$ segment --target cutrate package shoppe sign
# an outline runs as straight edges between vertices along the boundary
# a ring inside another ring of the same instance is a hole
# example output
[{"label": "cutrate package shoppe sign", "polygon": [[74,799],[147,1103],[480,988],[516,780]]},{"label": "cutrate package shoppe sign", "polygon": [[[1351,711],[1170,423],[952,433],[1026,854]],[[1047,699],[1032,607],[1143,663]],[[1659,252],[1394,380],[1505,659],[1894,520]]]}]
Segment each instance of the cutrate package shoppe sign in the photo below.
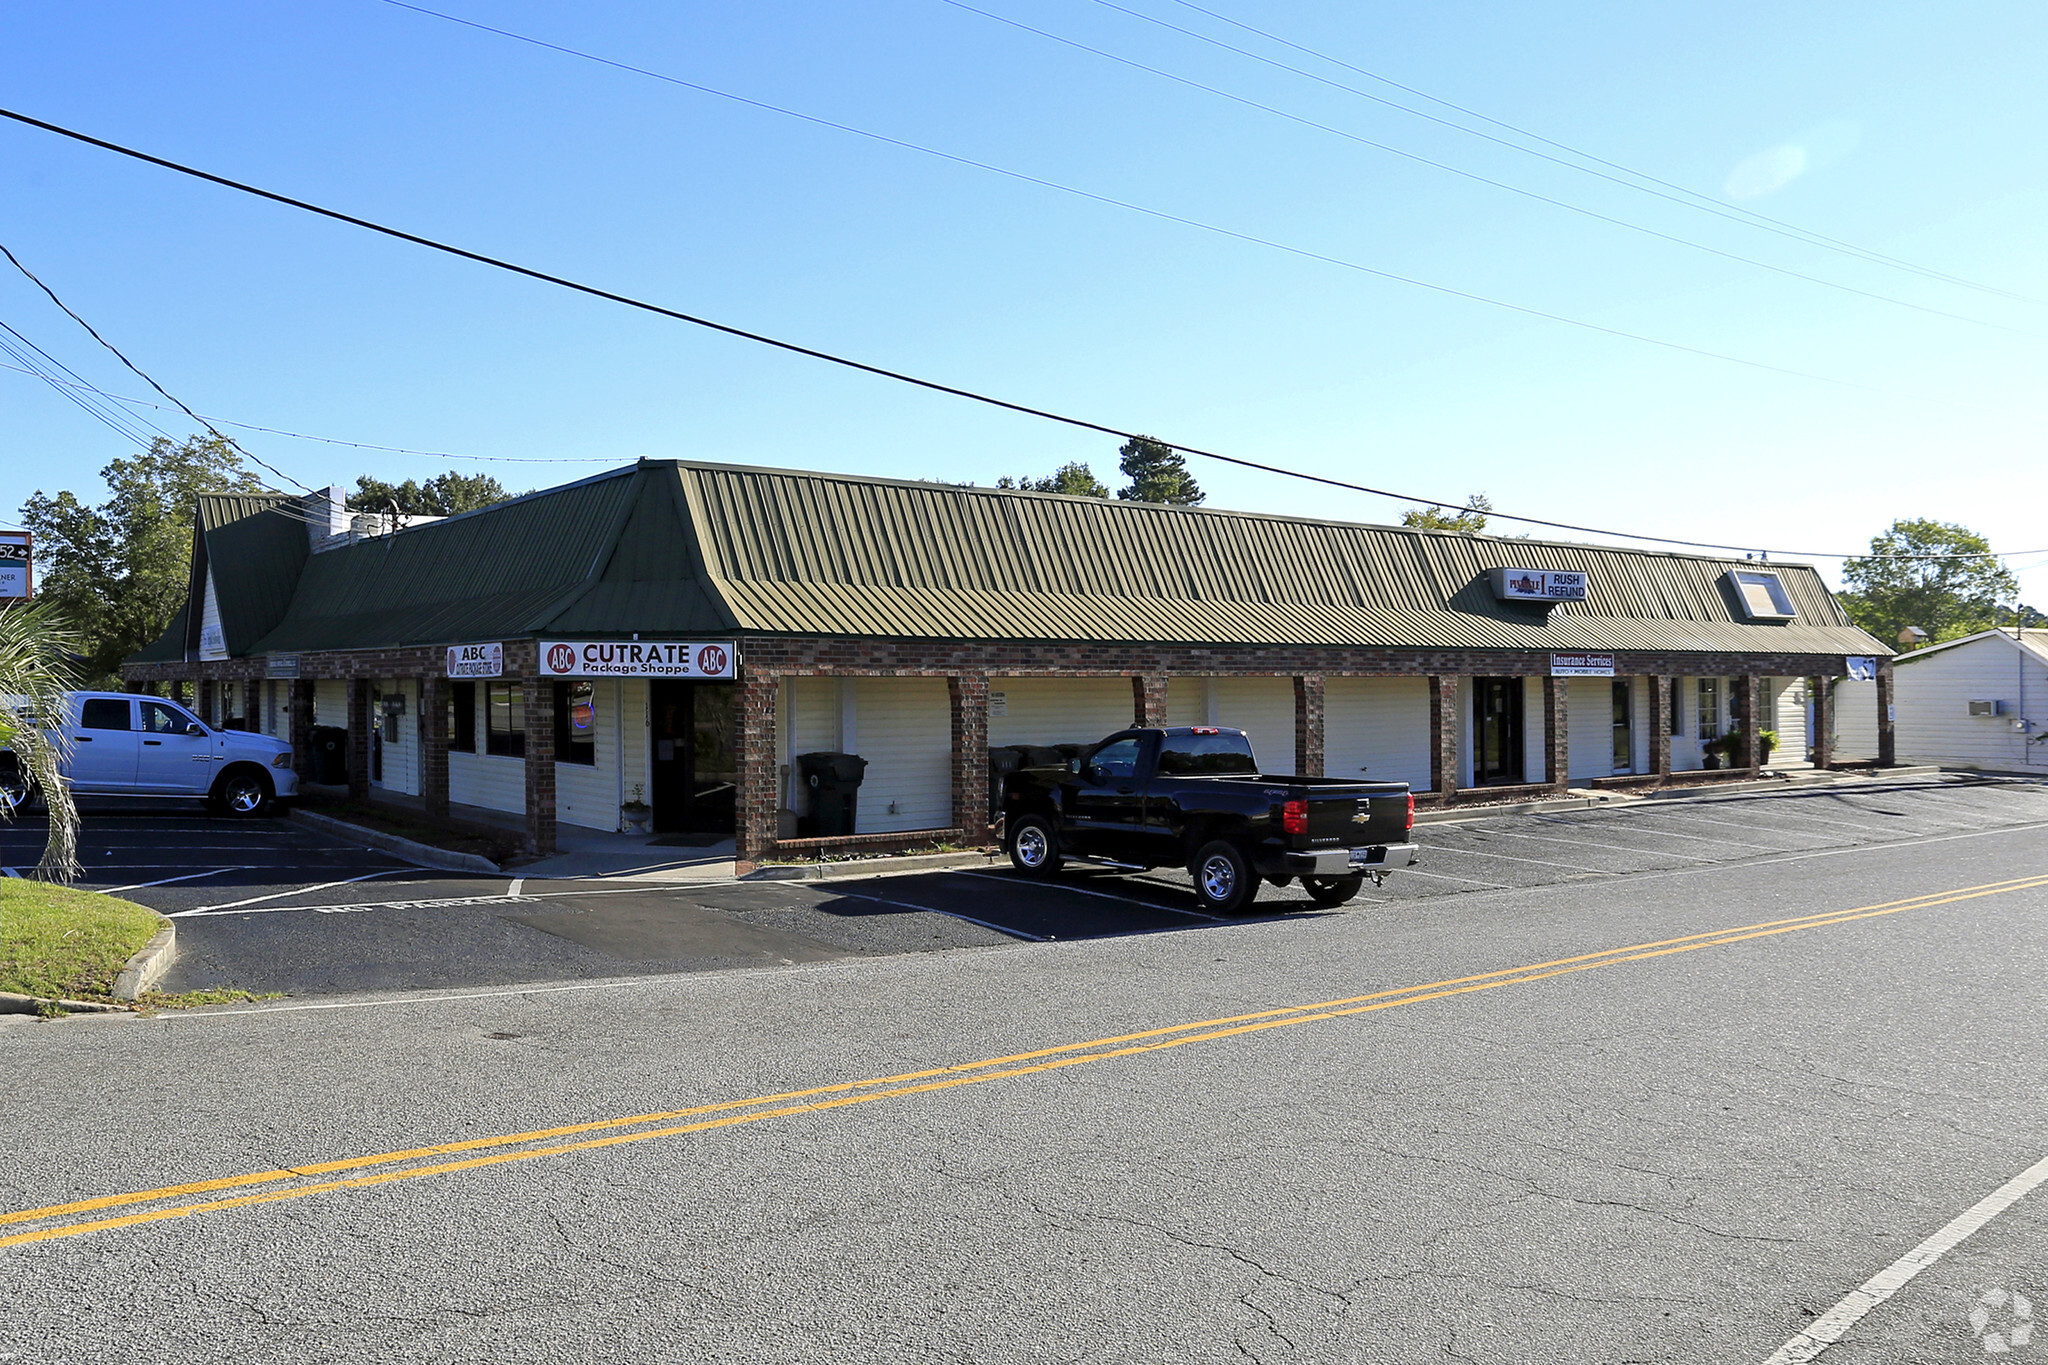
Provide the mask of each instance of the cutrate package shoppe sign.
[{"label": "cutrate package shoppe sign", "polygon": [[737,650],[731,642],[701,642],[541,641],[538,646],[540,671],[543,677],[576,678],[656,678],[702,680],[731,680],[736,676]]}]

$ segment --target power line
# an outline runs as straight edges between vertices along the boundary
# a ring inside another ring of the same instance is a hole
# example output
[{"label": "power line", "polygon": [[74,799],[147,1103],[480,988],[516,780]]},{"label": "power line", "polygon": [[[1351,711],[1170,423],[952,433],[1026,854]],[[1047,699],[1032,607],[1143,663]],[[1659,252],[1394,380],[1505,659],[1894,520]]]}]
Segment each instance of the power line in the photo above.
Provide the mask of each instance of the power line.
[{"label": "power line", "polygon": [[[872,375],[1008,411],[1127,440],[1152,439],[1134,431],[1031,406],[871,364],[680,311],[415,234],[211,173],[0,107],[0,116],[172,171],[456,257],[695,326]],[[1454,500],[1424,497],[1282,467],[1175,442],[1161,442],[1180,452],[1286,477],[1407,502],[1438,506],[1456,505]],[[1741,551],[1760,547],[1640,534],[1493,511],[1488,514],[1503,520],[1583,533],[1693,548]],[[1778,553],[1819,558],[1863,557],[1860,553],[1850,555],[1771,547]],[[1765,368],[1760,362],[1736,361]]]},{"label": "power line", "polygon": [[[1892,256],[1745,208],[1723,205],[1711,196],[1447,100],[1187,0],[1173,2],[1225,24],[1457,112],[1687,197],[1672,202],[1866,260],[1962,287],[2034,304],[2044,301]],[[1662,199],[1670,197],[1545,154],[1339,83],[1325,81],[1365,98],[1480,138]],[[1212,39],[1130,10],[1122,11],[1214,44]],[[1097,0],[1113,9],[1124,9],[1105,0]],[[1325,80],[1304,71],[1308,79]],[[1258,61],[1270,60],[1247,52]]]},{"label": "power line", "polygon": [[[480,455],[400,447],[320,436],[212,416],[203,416],[203,420],[217,425],[308,441],[365,450],[420,456],[438,459],[531,464],[582,464],[611,462],[616,456],[568,457],[515,457]],[[24,366],[0,365],[0,369],[35,375],[49,382],[71,388],[88,390],[115,403],[161,411],[172,411],[171,406],[111,393],[78,379],[73,371],[75,382],[56,380]]]},{"label": "power line", "polygon": [[0,244],[0,251],[15,268],[39,288],[64,312],[125,366],[194,420],[200,422],[215,439],[235,450],[262,468],[308,492],[313,491],[310,487],[257,457],[209,424],[181,400],[171,394],[103,337],[77,313],[64,303],[47,284],[25,267],[4,244]]},{"label": "power line", "polygon": [[[1281,118],[1371,148],[1592,219],[1758,269],[1931,315],[2029,337],[2036,333],[1924,305],[1728,251],[1482,175],[1094,48],[953,0],[945,0],[956,7]],[[394,7],[817,125],[1123,209],[1216,233],[1242,241],[1327,261],[1332,258],[1046,179],[751,98],[401,0],[383,0]],[[1374,96],[1128,10],[1130,14],[1314,79],[1377,100]]]}]

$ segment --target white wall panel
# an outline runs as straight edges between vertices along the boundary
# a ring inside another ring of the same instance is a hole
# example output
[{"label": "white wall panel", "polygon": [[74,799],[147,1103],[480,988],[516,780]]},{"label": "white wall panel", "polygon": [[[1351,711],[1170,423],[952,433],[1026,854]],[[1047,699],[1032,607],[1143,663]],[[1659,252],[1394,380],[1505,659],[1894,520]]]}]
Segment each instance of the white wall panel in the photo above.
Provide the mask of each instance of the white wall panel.
[{"label": "white wall panel", "polygon": [[524,759],[482,754],[450,753],[450,801],[456,804],[472,805],[495,810],[522,813],[525,808]]},{"label": "white wall panel", "polygon": [[314,725],[344,727],[348,725],[347,685],[343,680],[322,680],[315,681],[315,704]]},{"label": "white wall panel", "polygon": [[1833,697],[1835,728],[1834,757],[1839,760],[1869,760],[1877,757],[1878,729],[1876,711],[1876,686],[1874,681],[1858,682],[1844,678],[1834,682]]},{"label": "white wall panel", "polygon": [[1429,708],[1427,679],[1419,677],[1328,677],[1325,686],[1325,774],[1333,778],[1407,782],[1416,791],[1427,791],[1430,785]]},{"label": "white wall panel", "polygon": [[[1573,677],[1558,680],[1566,691],[1566,732],[1569,744],[1568,778],[1578,780],[1614,775],[1612,689],[1615,679]],[[1544,775],[1539,766],[1531,770],[1530,781],[1542,781]]]},{"label": "white wall panel", "polygon": [[372,683],[372,724],[382,733],[382,702],[393,697],[403,698],[405,710],[396,720],[396,739],[375,740],[381,747],[381,780],[373,780],[372,786],[382,790],[415,795],[419,793],[418,696],[413,680],[382,679]]},{"label": "white wall panel", "polygon": [[1292,679],[1285,677],[1217,677],[1209,680],[1216,724],[1245,731],[1262,772],[1277,775],[1293,774],[1295,767],[1294,696]]},{"label": "white wall panel", "polygon": [[857,747],[852,750],[869,761],[858,797],[857,833],[870,833],[947,828],[953,823],[951,780],[951,728],[948,686],[944,678],[863,677],[856,680]]},{"label": "white wall panel", "polygon": [[[1133,683],[1127,677],[990,677],[990,695],[1002,694],[1005,715],[994,715],[993,699],[989,724],[990,746],[1021,745],[1089,744],[1134,724]],[[1169,686],[1169,711],[1172,699]]]},{"label": "white wall panel", "polygon": [[593,687],[595,766],[556,762],[557,820],[562,823],[613,832],[619,828],[619,745],[618,724],[620,683],[616,680],[598,680]]},{"label": "white wall panel", "polygon": [[1171,727],[1191,726],[1211,724],[1210,679],[1203,677],[1173,676],[1168,679],[1166,714],[1166,726]]}]

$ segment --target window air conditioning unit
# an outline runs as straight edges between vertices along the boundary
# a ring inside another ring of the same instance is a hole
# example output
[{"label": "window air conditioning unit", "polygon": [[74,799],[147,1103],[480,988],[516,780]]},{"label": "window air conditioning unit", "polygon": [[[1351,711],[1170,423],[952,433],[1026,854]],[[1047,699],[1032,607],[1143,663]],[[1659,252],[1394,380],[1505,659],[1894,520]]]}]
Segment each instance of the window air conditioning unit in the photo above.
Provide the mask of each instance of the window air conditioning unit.
[{"label": "window air conditioning unit", "polygon": [[2004,714],[2004,708],[2002,702],[1995,700],[1970,700],[1968,704],[1968,714],[1973,717],[1991,717]]}]

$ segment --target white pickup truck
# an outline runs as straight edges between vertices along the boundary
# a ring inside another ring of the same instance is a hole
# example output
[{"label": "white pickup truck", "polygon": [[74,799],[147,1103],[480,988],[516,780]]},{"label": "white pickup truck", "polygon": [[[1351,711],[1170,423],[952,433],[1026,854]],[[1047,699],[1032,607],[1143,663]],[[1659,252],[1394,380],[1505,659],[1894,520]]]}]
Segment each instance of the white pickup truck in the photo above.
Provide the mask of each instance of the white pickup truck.
[{"label": "white pickup truck", "polygon": [[[219,811],[240,816],[259,816],[297,794],[290,744],[258,733],[212,729],[176,703],[159,698],[118,693],[74,692],[65,694],[61,731],[66,757],[63,770],[77,796],[200,798]],[[9,753],[0,753],[0,801],[19,806],[33,798],[34,793]]]}]

